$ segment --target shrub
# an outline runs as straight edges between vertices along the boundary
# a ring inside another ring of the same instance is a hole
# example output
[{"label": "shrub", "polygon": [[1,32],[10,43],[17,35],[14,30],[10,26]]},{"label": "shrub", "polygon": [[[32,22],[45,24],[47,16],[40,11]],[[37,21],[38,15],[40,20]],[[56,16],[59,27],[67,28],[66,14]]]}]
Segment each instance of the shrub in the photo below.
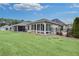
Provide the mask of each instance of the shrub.
[{"label": "shrub", "polygon": [[60,32],[61,37],[62,36],[62,32]]},{"label": "shrub", "polygon": [[56,35],[59,35],[59,32],[56,32]]}]

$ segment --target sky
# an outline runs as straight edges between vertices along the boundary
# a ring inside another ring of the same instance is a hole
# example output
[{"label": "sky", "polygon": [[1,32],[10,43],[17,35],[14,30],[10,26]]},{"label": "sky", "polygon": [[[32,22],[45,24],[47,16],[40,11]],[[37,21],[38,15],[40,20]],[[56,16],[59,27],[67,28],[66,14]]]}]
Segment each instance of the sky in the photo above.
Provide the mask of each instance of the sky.
[{"label": "sky", "polygon": [[79,15],[79,4],[77,3],[0,3],[0,18],[8,18],[22,20],[29,21],[33,21],[38,20],[44,18],[51,20],[54,19],[58,19],[68,24],[73,22],[76,16],[77,18]]}]

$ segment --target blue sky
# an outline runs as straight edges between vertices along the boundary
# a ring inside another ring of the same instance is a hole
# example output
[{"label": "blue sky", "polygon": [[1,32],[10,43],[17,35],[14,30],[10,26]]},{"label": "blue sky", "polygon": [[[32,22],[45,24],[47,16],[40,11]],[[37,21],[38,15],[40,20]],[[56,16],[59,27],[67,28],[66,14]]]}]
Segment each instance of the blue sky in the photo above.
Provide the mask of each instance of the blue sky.
[{"label": "blue sky", "polygon": [[45,18],[51,20],[57,18],[61,20],[66,23],[72,23],[74,19],[74,18],[79,16],[79,4],[75,3],[20,3],[14,4],[16,3],[9,3],[11,4],[7,3],[1,4],[0,2],[0,17],[6,18],[19,19],[21,20],[22,19],[26,21],[30,20],[35,21],[33,20],[38,20],[42,18]]}]

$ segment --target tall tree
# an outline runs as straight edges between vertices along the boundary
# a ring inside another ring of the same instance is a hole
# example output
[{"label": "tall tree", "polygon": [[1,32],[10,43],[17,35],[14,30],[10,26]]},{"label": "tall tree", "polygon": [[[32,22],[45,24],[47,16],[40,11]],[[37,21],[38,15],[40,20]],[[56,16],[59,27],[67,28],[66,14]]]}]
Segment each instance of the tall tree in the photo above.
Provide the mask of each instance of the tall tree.
[{"label": "tall tree", "polygon": [[73,24],[72,32],[74,37],[79,38],[79,17],[76,17]]}]

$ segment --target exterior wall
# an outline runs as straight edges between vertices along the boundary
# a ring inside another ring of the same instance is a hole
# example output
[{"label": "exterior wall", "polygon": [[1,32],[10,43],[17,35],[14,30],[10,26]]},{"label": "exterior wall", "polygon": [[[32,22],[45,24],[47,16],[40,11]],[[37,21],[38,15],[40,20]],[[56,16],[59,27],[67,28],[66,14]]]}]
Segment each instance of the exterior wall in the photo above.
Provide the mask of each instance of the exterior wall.
[{"label": "exterior wall", "polygon": [[12,26],[11,29],[11,31],[14,31],[14,26]]},{"label": "exterior wall", "polygon": [[64,25],[63,28],[62,35],[65,36],[66,36],[67,32],[67,29],[68,27]]},{"label": "exterior wall", "polygon": [[60,30],[61,26],[53,24],[51,25],[51,29],[52,27],[51,32],[52,34],[56,34],[56,32],[60,32]]},{"label": "exterior wall", "polygon": [[28,29],[28,26],[25,26],[25,30],[27,33]]},{"label": "exterior wall", "polygon": [[1,27],[0,30],[2,31],[6,31],[6,28]]},{"label": "exterior wall", "polygon": [[0,30],[5,31],[7,30],[12,31],[13,29],[13,27],[11,26],[2,26],[1,28],[0,26]]},{"label": "exterior wall", "polygon": [[28,31],[26,32],[31,32],[31,25],[28,25]]},{"label": "exterior wall", "polygon": [[68,27],[64,25],[63,28],[64,31],[66,31]]}]

